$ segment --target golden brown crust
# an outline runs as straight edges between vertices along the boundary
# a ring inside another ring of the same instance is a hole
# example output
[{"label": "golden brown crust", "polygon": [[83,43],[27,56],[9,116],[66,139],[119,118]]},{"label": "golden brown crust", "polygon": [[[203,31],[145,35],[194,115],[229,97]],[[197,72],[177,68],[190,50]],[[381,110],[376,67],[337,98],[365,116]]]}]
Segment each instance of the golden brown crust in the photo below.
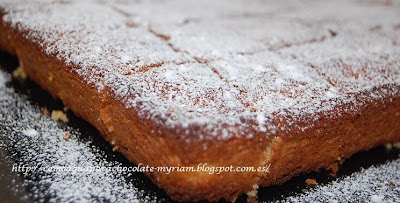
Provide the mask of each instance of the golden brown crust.
[{"label": "golden brown crust", "polygon": [[[59,98],[76,114],[88,121],[98,129],[102,135],[132,162],[147,164],[153,166],[197,166],[200,162],[215,166],[266,166],[270,164],[269,173],[256,173],[252,172],[242,173],[224,173],[217,175],[211,175],[196,172],[188,173],[147,173],[148,176],[174,199],[183,201],[192,200],[196,201],[204,199],[214,201],[224,198],[230,201],[243,193],[253,190],[254,185],[263,185],[280,184],[296,175],[324,168],[328,168],[340,158],[346,158],[359,151],[366,150],[382,144],[400,141],[400,98],[385,98],[366,103],[357,114],[344,114],[338,119],[333,119],[327,115],[321,115],[321,119],[311,128],[303,132],[294,129],[290,131],[278,132],[276,136],[265,139],[262,133],[252,132],[256,135],[254,139],[234,138],[228,141],[206,140],[199,140],[188,143],[178,135],[169,130],[163,130],[162,136],[154,133],[161,127],[156,125],[152,121],[141,118],[134,109],[128,109],[108,91],[99,92],[93,87],[87,84],[66,65],[52,56],[48,56],[38,45],[23,37],[23,33],[19,33],[1,22],[0,41],[0,48],[18,57],[29,77],[51,93],[54,97]],[[331,112],[339,114],[341,106]],[[204,143],[208,146],[207,150],[203,149]]]}]

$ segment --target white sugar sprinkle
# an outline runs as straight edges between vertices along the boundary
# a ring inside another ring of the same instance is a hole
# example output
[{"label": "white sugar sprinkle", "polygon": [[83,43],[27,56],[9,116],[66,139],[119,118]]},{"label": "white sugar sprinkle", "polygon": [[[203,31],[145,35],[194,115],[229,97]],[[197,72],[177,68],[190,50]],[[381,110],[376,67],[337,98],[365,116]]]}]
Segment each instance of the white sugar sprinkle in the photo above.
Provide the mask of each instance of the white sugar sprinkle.
[{"label": "white sugar sprinkle", "polygon": [[[28,97],[20,93],[16,93],[14,89],[5,85],[11,80],[10,74],[4,72],[0,68],[0,129],[2,129],[0,135],[0,149],[1,153],[6,152],[8,157],[12,158],[15,164],[23,164],[24,166],[55,167],[109,167],[122,166],[122,164],[116,161],[110,161],[103,149],[93,145],[91,140],[78,140],[77,137],[82,137],[81,133],[76,129],[58,123],[43,114],[41,109],[37,106],[32,104]],[[132,175],[123,172],[107,171],[81,171],[73,173],[73,171],[51,170],[53,171],[40,171],[40,173],[34,173],[24,174],[23,187],[27,189],[29,197],[22,197],[40,202],[47,199],[51,202],[79,202],[102,201],[119,202],[123,201],[132,202],[153,202],[158,200],[154,194],[151,198],[142,190],[134,186],[135,181],[135,177],[129,182],[127,178]],[[64,140],[63,136],[66,131],[74,135],[67,141]],[[26,128],[26,126],[31,126],[35,128]],[[101,136],[95,133],[93,136]]]},{"label": "white sugar sprinkle", "polygon": [[121,58],[122,63],[125,64],[131,61],[131,57],[125,55],[124,54]]},{"label": "white sugar sprinkle", "polygon": [[400,202],[400,177],[399,173],[400,169],[400,157],[395,160],[391,161],[379,166],[372,166],[367,169],[363,169],[350,175],[327,184],[319,185],[314,188],[304,190],[302,194],[292,196],[285,199],[285,201],[290,202],[354,202],[352,201],[361,202]]},{"label": "white sugar sprinkle", "polygon": [[379,203],[383,202],[384,198],[384,196],[382,195],[371,195],[371,202],[375,203]]},{"label": "white sugar sprinkle", "polygon": [[39,133],[34,129],[25,129],[27,130],[23,130],[22,133],[24,135],[30,137],[34,137],[39,135]]},{"label": "white sugar sprinkle", "polygon": [[[310,117],[315,117],[308,127],[312,127],[318,116],[328,112],[338,105],[344,106],[343,112],[356,112],[365,101],[387,97],[399,97],[400,71],[399,61],[400,53],[398,23],[400,13],[398,4],[387,5],[373,1],[339,0],[334,3],[325,1],[266,1],[227,0],[213,1],[177,0],[152,2],[115,0],[111,1],[87,0],[53,1],[43,0],[2,0],[0,7],[6,12],[2,19],[14,28],[24,32],[26,37],[43,47],[47,55],[54,55],[68,65],[89,84],[93,85],[100,91],[109,90],[128,108],[135,109],[144,118],[153,120],[156,124],[172,128],[195,125],[202,126],[201,131],[182,133],[189,139],[230,139],[234,136],[247,136],[246,128],[263,131],[265,136],[276,133],[272,115],[278,114],[300,120]],[[263,126],[257,125],[258,112],[268,117]],[[361,92],[373,92],[370,97],[356,97]],[[385,89],[373,90],[385,85]],[[280,130],[287,130],[283,125]]]}]

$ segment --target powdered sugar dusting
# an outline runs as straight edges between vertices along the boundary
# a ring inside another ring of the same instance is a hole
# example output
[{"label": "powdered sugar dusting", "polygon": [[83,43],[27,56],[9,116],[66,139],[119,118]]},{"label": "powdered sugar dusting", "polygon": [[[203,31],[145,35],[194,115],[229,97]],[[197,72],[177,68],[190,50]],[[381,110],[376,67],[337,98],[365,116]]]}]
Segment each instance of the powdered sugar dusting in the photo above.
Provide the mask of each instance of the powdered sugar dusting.
[{"label": "powdered sugar dusting", "polygon": [[[29,99],[25,96],[15,92],[12,88],[5,86],[10,82],[11,77],[0,69],[0,126],[1,130],[0,139],[0,147],[1,153],[6,153],[17,164],[24,164],[24,166],[53,167],[109,167],[122,166],[121,162],[109,161],[104,153],[104,149],[100,149],[93,146],[90,141],[83,141],[78,139],[80,132],[74,128],[59,124],[43,114],[39,107],[30,103]],[[20,197],[22,198],[42,202],[42,201],[59,202],[74,202],[105,201],[116,202],[126,201],[130,202],[145,201],[149,202],[157,200],[155,196],[150,197],[143,191],[134,186],[131,181],[125,179],[133,175],[127,172],[105,171],[74,171],[52,171],[42,170],[34,173],[18,174],[24,178],[23,187],[29,189],[29,197]],[[66,131],[71,133],[72,137],[65,142],[63,135]],[[12,167],[5,170],[11,171]]]},{"label": "powdered sugar dusting", "polygon": [[[300,120],[305,116],[327,113],[339,104],[348,104],[344,111],[355,112],[362,103],[358,99],[371,100],[386,96],[399,97],[399,48],[396,28],[400,14],[397,4],[389,5],[340,0],[335,2],[293,1],[255,1],[235,0],[209,1],[179,0],[150,2],[117,0],[113,1],[91,0],[50,1],[2,0],[0,6],[4,11],[3,21],[24,32],[27,37],[40,45],[48,55],[55,55],[88,83],[97,87],[98,91],[109,90],[128,108],[136,109],[140,115],[168,128],[183,129],[181,133],[190,138],[230,139],[235,136],[253,137],[245,129],[254,129],[268,135],[273,134],[278,130],[285,130],[285,126],[274,126],[275,114]],[[372,92],[373,87],[391,85],[386,90],[355,99],[358,93]],[[186,131],[192,125],[203,126],[202,131]]]},{"label": "powdered sugar dusting", "polygon": [[[329,83],[324,80],[311,68],[301,64],[292,65],[296,63],[291,60],[287,60],[269,51],[265,51],[253,55],[243,56],[248,60],[236,60],[236,58],[231,58],[229,62],[222,60],[213,61],[209,63],[219,74],[223,78],[232,86],[238,90],[240,96],[238,98],[247,106],[249,111],[267,114],[269,115],[280,110],[292,107],[296,104],[304,104],[310,101],[308,96],[313,96],[316,98],[324,99],[324,92],[330,87]],[[249,67],[259,67],[262,66],[265,71],[261,72],[256,69]]]},{"label": "powdered sugar dusting", "polygon": [[400,159],[398,159],[382,165],[383,166],[372,166],[367,169],[363,169],[359,172],[355,173],[340,180],[333,181],[332,183],[326,185],[318,186],[315,188],[304,192],[304,194],[293,196],[286,199],[289,202],[346,202],[354,200],[358,202],[400,202],[400,186],[399,188],[400,178],[399,174],[400,166]]},{"label": "powdered sugar dusting", "polygon": [[[354,33],[345,33],[333,39],[330,39],[320,43],[297,46],[281,50],[282,54],[289,56],[295,55],[297,60],[306,62],[312,65],[314,68],[319,73],[340,91],[345,93],[356,92],[374,87],[374,86],[388,84],[398,84],[400,81],[400,47],[392,46],[391,40],[380,37],[374,33],[370,33],[366,35],[362,33],[352,32]],[[370,39],[374,39],[372,42]]]},{"label": "powdered sugar dusting", "polygon": [[[41,109],[22,94],[16,92],[7,85],[11,80],[11,75],[0,70],[0,127],[2,131],[0,135],[0,152],[5,152],[17,163],[22,163],[26,165],[57,166],[121,166],[120,162],[110,161],[102,148],[93,147],[90,141],[79,140],[81,130],[57,123],[42,114]],[[131,174],[107,172],[107,171],[93,173],[79,172],[74,174],[65,172],[39,173],[36,177],[33,173],[23,177],[22,189],[29,188],[28,197],[20,197],[25,200],[40,200],[70,202],[104,201],[151,202],[161,202],[169,200],[158,199],[158,195],[152,193],[148,194],[132,184],[132,182],[126,180]],[[400,158],[385,164],[364,169],[351,175],[324,185],[317,185],[316,188],[304,190],[301,194],[293,195],[285,198],[281,201],[294,202],[334,201],[341,202],[350,200],[367,201],[399,202],[400,192],[399,188],[400,179],[398,171],[400,170]],[[19,132],[27,129],[36,129],[41,134],[32,138],[25,136]],[[258,114],[257,119],[259,124],[265,123],[267,118],[262,114]],[[63,138],[64,131],[72,132],[72,136],[67,142]],[[140,178],[134,181],[142,182]],[[258,193],[262,195],[262,190]]]},{"label": "powdered sugar dusting", "polygon": [[39,134],[35,129],[29,128],[31,129],[28,129],[21,131],[23,135],[30,137],[34,137],[39,135]]}]

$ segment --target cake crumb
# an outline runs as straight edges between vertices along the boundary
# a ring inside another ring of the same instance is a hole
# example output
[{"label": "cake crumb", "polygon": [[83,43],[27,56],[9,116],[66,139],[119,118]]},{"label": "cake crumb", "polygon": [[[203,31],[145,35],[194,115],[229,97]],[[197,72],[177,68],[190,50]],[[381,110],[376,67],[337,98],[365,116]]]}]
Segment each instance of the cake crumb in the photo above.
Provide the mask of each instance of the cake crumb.
[{"label": "cake crumb", "polygon": [[119,148],[119,146],[116,146],[116,144],[114,140],[113,140],[110,142],[112,146],[113,146],[112,151],[117,151]]},{"label": "cake crumb", "polygon": [[67,123],[69,121],[66,114],[62,111],[58,110],[53,110],[51,114],[51,116],[52,120],[57,121],[61,121],[65,123]]},{"label": "cake crumb", "polygon": [[257,195],[259,187],[258,183],[257,185],[256,183],[254,186],[253,184],[253,189],[250,191],[246,193],[248,197],[247,196],[247,201],[250,202],[258,202],[258,198]]},{"label": "cake crumb", "polygon": [[114,152],[119,150],[119,146],[114,146],[112,149],[113,153]]},{"label": "cake crumb", "polygon": [[16,69],[12,72],[12,76],[15,78],[25,80],[27,77],[28,76],[24,70],[22,63],[21,64],[17,69]]},{"label": "cake crumb", "polygon": [[317,183],[316,179],[306,179],[306,181],[305,181],[308,186],[315,186]]},{"label": "cake crumb", "polygon": [[46,108],[43,109],[43,114],[47,116],[50,116],[50,111]]},{"label": "cake crumb", "polygon": [[336,162],[332,164],[326,169],[331,171],[330,176],[336,177],[337,173],[339,170],[339,165],[338,167],[339,163],[337,162]]},{"label": "cake crumb", "polygon": [[393,147],[392,143],[387,143],[386,145],[385,143],[385,147],[387,150],[391,150]]},{"label": "cake crumb", "polygon": [[45,124],[46,123],[42,120],[38,122],[40,123],[39,124],[43,127]]},{"label": "cake crumb", "polygon": [[67,141],[68,141],[71,137],[72,136],[70,132],[66,131],[65,130],[63,137],[64,140]]},{"label": "cake crumb", "polygon": [[65,106],[63,109],[64,112],[66,112],[70,109],[69,108]]},{"label": "cake crumb", "polygon": [[252,203],[258,202],[258,199],[256,195],[256,197],[250,196],[247,197],[247,202]]}]

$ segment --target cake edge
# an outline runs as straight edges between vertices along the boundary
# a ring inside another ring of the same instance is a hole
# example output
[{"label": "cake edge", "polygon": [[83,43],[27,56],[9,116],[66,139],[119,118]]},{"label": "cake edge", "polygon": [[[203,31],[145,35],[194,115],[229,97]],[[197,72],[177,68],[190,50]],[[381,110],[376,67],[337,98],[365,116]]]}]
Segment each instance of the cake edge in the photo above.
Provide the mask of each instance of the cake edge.
[{"label": "cake edge", "polygon": [[[269,185],[282,183],[296,175],[324,168],[329,168],[338,163],[341,159],[346,158],[359,151],[370,149],[379,145],[400,141],[400,98],[384,98],[365,104],[357,114],[344,114],[338,119],[331,119],[323,114],[317,124],[305,131],[277,132],[276,136],[265,137],[261,132],[253,132],[257,135],[254,139],[240,138],[235,138],[226,141],[214,140],[205,140],[189,143],[180,137],[167,130],[161,135],[152,134],[159,129],[152,121],[141,118],[134,110],[128,109],[108,91],[100,93],[71,72],[71,68],[51,56],[46,55],[39,45],[24,37],[24,33],[14,29],[1,21],[0,42],[0,48],[18,57],[29,77],[54,96],[61,99],[74,113],[88,121],[97,128],[104,138],[111,143],[132,162],[158,166],[175,166],[179,165],[194,166],[200,163],[206,163],[213,166],[265,166],[270,164],[269,173],[226,173],[218,175],[210,175],[203,173],[146,173],[150,178],[170,195],[173,199],[183,201],[195,201],[204,200],[216,201],[220,199],[233,200],[242,193],[253,191],[256,185]],[[203,149],[206,144],[207,150]]]}]

